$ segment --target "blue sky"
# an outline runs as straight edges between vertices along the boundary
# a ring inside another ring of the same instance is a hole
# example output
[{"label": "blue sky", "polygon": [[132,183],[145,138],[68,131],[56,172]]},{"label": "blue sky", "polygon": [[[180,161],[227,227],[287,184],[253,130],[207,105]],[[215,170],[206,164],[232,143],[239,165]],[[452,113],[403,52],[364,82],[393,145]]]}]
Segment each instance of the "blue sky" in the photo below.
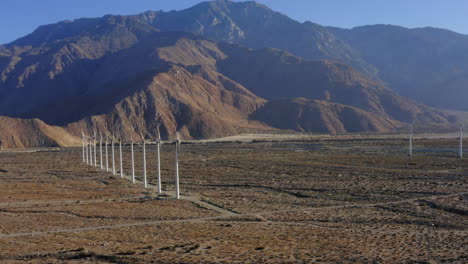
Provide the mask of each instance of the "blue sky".
[{"label": "blue sky", "polygon": [[[429,26],[449,29],[464,34],[468,34],[468,0],[258,0],[271,8],[302,22],[307,20],[328,26],[335,26],[349,28],[362,25],[373,24],[390,24],[399,25],[411,28]],[[63,20],[85,17],[98,17],[108,14],[134,14],[149,10],[180,10],[196,4],[201,0],[1,0],[0,17],[0,43],[8,43],[31,32],[40,25],[53,23]]]}]

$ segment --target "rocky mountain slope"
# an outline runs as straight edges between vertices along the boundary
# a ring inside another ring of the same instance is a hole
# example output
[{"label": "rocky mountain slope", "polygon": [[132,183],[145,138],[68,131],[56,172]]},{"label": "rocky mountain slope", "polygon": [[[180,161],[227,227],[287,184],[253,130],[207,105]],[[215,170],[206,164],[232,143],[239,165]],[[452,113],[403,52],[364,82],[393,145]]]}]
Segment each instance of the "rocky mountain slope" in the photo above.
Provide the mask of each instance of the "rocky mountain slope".
[{"label": "rocky mountain slope", "polygon": [[0,116],[0,149],[20,148],[38,146],[52,147],[63,146],[75,146],[81,144],[81,139],[70,134],[64,129],[60,127],[46,125],[43,121],[35,119],[24,119],[12,118]]},{"label": "rocky mountain slope", "polygon": [[375,76],[376,68],[363,60],[355,50],[324,27],[310,22],[300,23],[278,12],[272,10],[266,6],[253,1],[241,2],[235,2],[227,0],[219,0],[217,1],[203,2],[185,10],[165,12],[161,11],[151,11],[135,16],[139,21],[153,26],[163,31],[181,31],[192,32],[213,40],[239,44],[256,49],[268,47],[282,49],[307,59],[330,59],[349,64],[370,76]]},{"label": "rocky mountain slope", "polygon": [[448,30],[432,28],[423,28],[409,29],[402,27],[386,25],[376,25],[359,27],[349,30],[334,28],[327,28],[359,52],[363,59],[377,67],[379,77],[387,83],[393,89],[403,95],[434,106],[445,108],[468,110],[468,81],[467,77],[468,71],[468,36],[456,33]]},{"label": "rocky mountain slope", "polygon": [[[94,108],[89,108],[90,114],[77,121],[66,125],[69,131],[79,131],[83,130],[90,134],[95,129],[109,136],[115,133],[119,138],[140,140],[140,133],[147,138],[155,138],[157,134],[157,124],[155,118],[158,112],[161,116],[161,136],[166,139],[175,137],[175,132],[179,133],[183,139],[198,138],[219,137],[236,134],[246,130],[267,130],[271,128],[258,122],[247,120],[249,115],[266,101],[257,97],[238,84],[214,71],[206,70],[202,74],[193,74],[183,67],[174,65],[166,71],[161,73],[149,72],[145,73],[146,76],[139,76],[135,81],[131,81],[121,88],[124,95],[115,100],[116,104],[109,104],[101,108],[95,100]],[[80,108],[80,103],[75,103],[76,108]]]},{"label": "rocky mountain slope", "polygon": [[[306,59],[326,59],[338,61],[352,66],[372,79],[383,80],[392,89],[403,95],[431,105],[444,108],[467,109],[467,83],[463,80],[468,70],[467,58],[468,36],[442,29],[428,28],[409,29],[397,26],[380,25],[359,27],[349,30],[322,26],[308,21],[300,23],[259,3],[253,2],[234,2],[226,0],[204,2],[185,10],[168,12],[156,11],[149,11],[136,16],[138,20],[164,31],[177,30],[193,32],[214,40],[244,45],[253,49],[276,48],[287,51]],[[441,90],[447,91],[441,94]]]},{"label": "rocky mountain slope", "polygon": [[215,45],[205,40],[199,40],[195,37],[187,36],[171,46],[160,49],[160,53],[165,59],[175,63],[194,68],[198,65],[214,69],[233,80],[239,83],[257,95],[268,100],[299,97],[321,100],[352,106],[378,115],[383,118],[404,122],[447,123],[449,117],[442,112],[426,106],[404,97],[400,96],[378,81],[372,80],[348,65],[328,60],[306,60],[283,51],[275,49],[267,49],[253,50],[233,44],[219,43]]},{"label": "rocky mountain slope", "polygon": [[[113,51],[107,51],[106,56],[86,57],[86,49],[50,50],[45,42],[36,48],[30,48],[24,56],[28,59],[22,60],[23,67],[12,67],[6,83],[20,81],[16,76],[22,75],[21,81],[32,83],[19,89],[4,87],[5,96],[0,101],[4,100],[8,104],[15,105],[17,109],[28,109],[23,112],[13,112],[2,103],[8,115],[42,119],[48,123],[67,127],[77,137],[83,129],[89,136],[96,129],[109,136],[113,133],[126,139],[139,138],[141,133],[152,138],[156,135],[155,113],[161,114],[161,133],[164,138],[174,138],[176,130],[185,138],[194,138],[215,137],[234,134],[247,129],[272,129],[267,126],[248,120],[248,115],[265,102],[241,85],[211,69],[203,67],[198,73],[193,73],[169,60],[164,59],[164,52],[159,49],[173,44],[185,36],[196,38],[193,34],[180,32],[160,33],[156,31],[129,47]],[[50,73],[56,69],[56,64],[49,65],[48,57],[64,56],[69,63],[63,64],[60,72],[51,80]],[[24,70],[32,66],[25,62],[41,66],[41,70],[35,72],[31,75],[25,74]],[[30,61],[30,53],[47,54],[44,60]],[[29,91],[34,91],[38,96],[31,95],[29,100],[21,100]],[[199,43],[215,46],[213,42],[204,40]],[[79,37],[73,45],[84,45]],[[63,89],[67,92],[55,93],[55,89]],[[66,42],[65,39],[53,42]],[[80,56],[74,56],[76,50]],[[80,65],[79,71],[74,65]]]},{"label": "rocky mountain slope", "polygon": [[384,118],[374,113],[350,106],[318,100],[314,100],[303,98],[296,98],[292,99],[284,99],[274,100],[269,102],[252,114],[253,119],[261,120],[267,124],[279,128],[306,132],[311,131],[336,134],[338,133],[357,132],[367,131],[372,132],[388,132],[402,126],[403,123],[388,118]]},{"label": "rocky mountain slope", "polygon": [[[38,118],[49,124],[62,127],[74,136],[79,137],[82,131],[89,135],[97,132],[109,136],[113,134],[126,140],[139,138],[141,134],[148,138],[154,138],[157,133],[156,114],[160,115],[160,127],[163,138],[174,138],[177,131],[183,138],[204,138],[231,135],[246,131],[262,131],[274,129],[293,129],[302,131],[339,133],[362,131],[389,131],[407,123],[420,123],[443,126],[453,121],[452,117],[440,111],[400,96],[376,79],[369,78],[373,69],[359,59],[359,53],[344,42],[335,38],[332,32],[320,26],[301,24],[254,2],[234,3],[227,0],[199,4],[192,8],[177,12],[149,12],[133,16],[106,16],[101,18],[67,21],[40,27],[31,34],[9,44],[0,46],[0,115],[33,119]],[[296,41],[283,41],[283,48],[307,58],[319,58],[328,60],[309,60],[282,50],[262,47],[282,42],[271,32],[275,29],[287,35]],[[346,64],[329,59],[341,60],[356,66],[358,70]],[[244,47],[232,42],[241,43],[258,49]],[[257,21],[259,13],[265,22]],[[27,125],[19,129],[32,130]],[[303,43],[292,47],[291,43]],[[218,42],[208,38],[223,40]]]},{"label": "rocky mountain slope", "polygon": [[52,103],[64,97],[75,96],[85,93],[89,90],[88,81],[93,75],[100,58],[117,51],[130,47],[149,34],[158,31],[152,27],[138,22],[133,19],[119,16],[108,16],[97,19],[85,19],[74,21],[68,21],[40,27],[31,34],[9,44],[0,47],[0,113],[4,114],[13,115],[30,111],[39,104]]}]

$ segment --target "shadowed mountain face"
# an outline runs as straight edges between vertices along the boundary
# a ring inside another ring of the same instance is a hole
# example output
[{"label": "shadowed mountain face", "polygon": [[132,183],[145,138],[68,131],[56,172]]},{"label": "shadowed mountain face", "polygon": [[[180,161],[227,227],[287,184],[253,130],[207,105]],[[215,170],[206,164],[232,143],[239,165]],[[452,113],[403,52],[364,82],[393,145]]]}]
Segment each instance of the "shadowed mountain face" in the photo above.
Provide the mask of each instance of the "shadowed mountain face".
[{"label": "shadowed mountain face", "polygon": [[157,31],[157,29],[128,18],[116,16],[108,16],[100,19],[84,19],[71,22],[64,22],[40,27],[31,34],[8,45],[0,47],[0,112],[4,114],[13,115],[30,111],[39,104],[53,103],[64,97],[81,95],[89,91],[89,80],[94,77],[94,72],[98,65],[99,59],[114,52],[130,47],[149,34]]},{"label": "shadowed mountain face", "polygon": [[257,95],[270,100],[282,98],[302,97],[333,102],[358,108],[377,114],[383,118],[406,122],[446,123],[448,117],[441,112],[398,95],[381,83],[370,79],[348,65],[328,60],[316,61],[306,60],[283,51],[275,49],[252,50],[236,45],[221,43],[214,45],[205,45],[209,42],[186,38],[178,41],[174,46],[161,49],[161,54],[168,60],[186,66],[202,65],[208,68],[215,69],[219,72],[242,85]]},{"label": "shadowed mountain face", "polygon": [[[214,40],[240,44],[256,49],[263,48],[279,48],[306,59],[326,59],[338,61],[350,65],[371,78],[384,80],[390,88],[401,94],[432,105],[445,108],[466,109],[466,85],[468,37],[450,31],[430,28],[416,29],[409,29],[393,26],[365,26],[349,30],[319,26],[310,22],[300,23],[255,2],[234,2],[222,0],[211,2],[205,2],[184,10],[167,12],[157,11],[150,11],[134,16],[106,16],[102,18],[80,19],[40,27],[31,34],[0,48],[0,65],[2,69],[0,81],[5,82],[11,74],[10,69],[28,65],[9,86],[30,86],[21,81],[25,75],[33,75],[40,70],[42,65],[31,65],[27,60],[26,55],[34,61],[37,55],[54,63],[55,70],[48,74],[59,87],[67,80],[55,79],[56,74],[68,60],[67,56],[86,58],[92,60],[79,62],[91,64],[93,59],[131,46],[154,31],[182,31],[193,32]],[[42,95],[29,91],[21,96],[25,100]],[[69,90],[61,88],[52,93],[60,96],[70,94]],[[81,80],[91,73],[74,69],[73,74],[79,74]],[[44,49],[40,54],[30,51],[31,47]],[[17,108],[17,105],[3,105],[5,109]],[[75,82],[73,84],[85,89],[83,84]],[[35,81],[51,81],[28,78]],[[14,109],[22,112],[28,109]],[[75,65],[81,70],[81,65]],[[87,65],[87,69],[93,65]]]},{"label": "shadowed mountain face", "polygon": [[442,29],[428,28],[409,29],[396,26],[377,25],[359,27],[349,30],[333,28],[328,28],[360,53],[363,59],[375,66],[379,71],[379,77],[387,83],[392,88],[401,94],[438,107],[468,110],[468,59],[468,36]]},{"label": "shadowed mountain face", "polygon": [[122,91],[133,91],[123,96],[118,96],[116,105],[110,104],[99,114],[92,114],[79,121],[67,125],[72,131],[89,130],[93,127],[110,135],[110,131],[118,131],[118,135],[124,138],[139,138],[140,133],[149,136],[155,136],[157,124],[155,122],[156,113],[161,114],[162,121],[161,128],[161,137],[166,138],[174,138],[177,130],[184,139],[195,138],[220,137],[239,133],[243,129],[270,129],[266,126],[255,122],[250,122],[246,119],[250,113],[264,103],[263,99],[257,97],[238,84],[215,72],[208,70],[203,71],[204,76],[190,73],[187,69],[175,65],[163,73],[146,72],[144,76],[139,76],[133,81],[126,82],[122,87]]},{"label": "shadowed mountain face", "polygon": [[[310,22],[300,23],[263,5],[253,2],[214,1],[202,3],[187,10],[167,12],[147,12],[137,17],[143,21],[163,30],[182,30],[196,33],[212,39],[245,45],[251,48],[278,48],[307,59],[330,59],[350,65],[373,79],[381,79],[401,95],[410,97],[422,102],[445,108],[466,109],[468,91],[465,77],[468,71],[468,36],[446,30],[430,28],[410,29],[394,26],[366,26],[348,30],[321,26]],[[441,94],[442,88],[445,92]]]},{"label": "shadowed mountain face", "polygon": [[287,51],[306,59],[326,59],[338,61],[349,65],[373,79],[380,79],[387,83],[389,87],[401,94],[425,103],[444,108],[468,109],[466,100],[468,93],[466,77],[468,70],[468,36],[446,30],[430,28],[411,29],[395,26],[366,26],[348,30],[321,26],[310,22],[300,23],[261,4],[250,2],[215,1],[202,3],[191,8],[180,11],[162,12],[148,12],[135,16],[140,20],[162,30],[179,30],[193,32],[214,40],[240,44],[254,49],[269,48],[276,48]]},{"label": "shadowed mountain face", "polygon": [[[81,135],[81,130],[91,135],[95,128],[109,136],[113,131],[124,139],[139,138],[140,134],[150,137],[156,136],[156,113],[161,113],[161,131],[163,138],[173,138],[176,130],[185,138],[201,138],[231,135],[247,130],[290,129],[317,132],[389,131],[408,122],[443,125],[449,124],[451,117],[439,111],[398,95],[384,85],[346,64],[329,60],[308,60],[278,49],[250,49],[234,44],[209,40],[205,36],[231,42],[237,42],[253,47],[263,47],[282,42],[283,48],[306,57],[345,60],[368,74],[373,70],[352,57],[357,53],[343,42],[328,34],[326,29],[317,25],[301,24],[254,2],[234,3],[226,0],[201,4],[189,9],[177,12],[149,12],[134,16],[106,16],[102,18],[76,20],[40,27],[31,34],[12,43],[0,47],[0,115],[28,118],[38,118],[50,124],[62,126],[75,136]],[[288,28],[292,42],[273,35],[274,28],[286,35]],[[288,47],[291,42],[302,46]],[[168,30],[183,30],[195,33]]]},{"label": "shadowed mountain face", "polygon": [[278,128],[301,131],[315,131],[325,133],[341,133],[352,132],[369,131],[388,132],[400,127],[402,123],[388,118],[384,118],[374,113],[350,106],[323,101],[300,98],[291,99],[275,100],[269,102],[252,114],[252,118],[259,120]]},{"label": "shadowed mountain face", "polygon": [[183,31],[192,32],[214,40],[239,44],[255,49],[264,48],[276,48],[284,50],[307,59],[330,59],[349,64],[372,77],[376,75],[376,69],[371,65],[363,60],[355,50],[324,27],[310,22],[300,23],[280,13],[274,11],[263,5],[253,1],[243,2],[234,2],[226,0],[218,0],[220,1],[204,2],[190,8],[180,11],[163,12],[159,11],[150,11],[136,16],[137,20],[150,24],[163,31]]},{"label": "shadowed mountain face", "polygon": [[[191,33],[177,32],[167,32],[163,33],[153,30],[128,45],[112,48],[101,43],[104,38],[98,39],[97,43],[105,47],[106,53],[89,57],[87,51],[92,49],[87,38],[74,38],[71,45],[66,39],[52,41],[61,45],[80,47],[75,49],[50,49],[48,43],[42,43],[37,47],[29,47],[17,54],[22,67],[17,64],[10,67],[3,89],[5,96],[0,98],[3,114],[33,118],[39,118],[51,124],[66,126],[73,134],[78,135],[82,132],[92,133],[93,127],[110,136],[112,131],[118,131],[118,135],[127,138],[139,138],[141,133],[148,136],[156,135],[155,115],[159,112],[162,117],[161,131],[163,138],[173,138],[176,130],[185,138],[219,137],[238,133],[244,129],[272,129],[257,122],[248,122],[248,115],[265,102],[242,86],[210,68],[203,68],[196,74],[164,58],[164,54],[181,39],[188,38],[199,39]],[[217,46],[212,41],[200,40],[196,46]],[[136,22],[127,28],[125,36],[133,36]],[[50,58],[60,58],[59,63],[54,60],[50,64]],[[126,27],[125,23],[115,27]],[[26,71],[31,67],[35,68],[30,72]],[[30,57],[37,53],[40,57]],[[83,31],[80,35],[90,34]],[[110,31],[110,36],[116,32]],[[9,50],[16,50],[15,46]]]}]

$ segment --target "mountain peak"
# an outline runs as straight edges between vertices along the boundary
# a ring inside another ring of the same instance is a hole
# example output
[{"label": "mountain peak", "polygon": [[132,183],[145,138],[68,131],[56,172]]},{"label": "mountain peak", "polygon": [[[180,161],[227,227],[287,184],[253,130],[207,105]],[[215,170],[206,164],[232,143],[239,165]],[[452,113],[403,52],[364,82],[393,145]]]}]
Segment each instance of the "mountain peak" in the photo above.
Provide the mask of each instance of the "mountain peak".
[{"label": "mountain peak", "polygon": [[[298,122],[300,129],[316,129],[311,124],[318,120],[330,120],[343,123],[340,127],[323,127],[324,131],[387,130],[406,122],[422,121],[445,124],[448,120],[445,114],[397,95],[384,84],[367,76],[386,78],[393,87],[401,84],[407,77],[417,76],[424,81],[432,76],[425,71],[413,71],[417,69],[437,68],[440,63],[433,54],[441,54],[458,63],[460,71],[448,84],[454,87],[464,87],[466,57],[457,54],[467,47],[466,42],[451,38],[449,43],[443,36],[426,29],[420,31],[385,25],[368,26],[351,30],[327,28],[309,21],[301,23],[254,1],[244,2],[218,0],[199,4],[181,11],[150,11],[130,16],[107,15],[100,18],[77,19],[40,27],[31,34],[10,44],[0,48],[0,114],[37,118],[58,126],[78,122],[77,132],[97,115],[102,129],[115,127],[119,123],[146,126],[147,131],[153,131],[153,115],[163,111],[167,137],[175,130],[185,129],[183,133],[187,138],[217,136],[237,133],[237,127],[251,128],[246,119],[269,99],[301,97],[308,98],[269,104],[271,106],[294,110],[287,120],[304,116],[299,113],[334,112],[334,115],[324,115]],[[364,121],[375,126],[357,126],[345,124],[343,120]],[[98,104],[101,95],[113,98],[106,105]],[[372,28],[382,29],[376,35]],[[441,65],[450,70],[451,64]],[[268,106],[265,113],[272,112]],[[462,100],[467,97],[456,96]]]},{"label": "mountain peak", "polygon": [[271,15],[275,14],[280,16],[287,17],[287,16],[275,11],[271,9],[267,6],[262,4],[255,1],[250,1],[236,2],[229,0],[217,0],[211,1],[202,2],[190,8],[181,11],[200,12],[210,12],[211,10],[211,15],[232,15],[231,19],[236,20],[234,16],[245,16],[252,15],[251,12],[260,12],[267,13]]},{"label": "mountain peak", "polygon": [[268,9],[271,9],[267,7],[268,6],[262,4],[255,1],[239,1],[237,2],[229,0],[216,0],[212,1],[208,1],[202,2],[197,5],[193,6],[195,7],[199,5],[208,5],[214,7],[230,7],[234,5],[234,6],[253,7],[260,7]]}]

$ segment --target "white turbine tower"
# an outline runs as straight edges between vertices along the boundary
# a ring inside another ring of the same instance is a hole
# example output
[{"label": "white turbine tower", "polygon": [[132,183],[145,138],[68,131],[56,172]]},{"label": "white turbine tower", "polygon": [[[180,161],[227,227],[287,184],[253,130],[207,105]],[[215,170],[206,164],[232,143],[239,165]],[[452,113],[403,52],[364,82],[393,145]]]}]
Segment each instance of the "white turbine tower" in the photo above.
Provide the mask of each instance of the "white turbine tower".
[{"label": "white turbine tower", "polygon": [[93,165],[92,152],[93,148],[92,147],[92,137],[89,137],[89,165]]},{"label": "white turbine tower", "polygon": [[97,152],[96,137],[97,139],[96,135],[96,131],[94,130],[93,144],[94,150],[94,166],[98,167],[97,166]]},{"label": "white turbine tower", "polygon": [[160,136],[157,141],[157,190],[160,195],[162,192],[161,174],[161,164],[160,157],[161,141]]},{"label": "white turbine tower", "polygon": [[123,167],[122,152],[122,143],[120,138],[119,141],[119,150],[120,154],[119,152],[120,156],[119,154],[120,158],[120,177],[123,178]]},{"label": "white turbine tower", "polygon": [[146,143],[144,139],[143,140],[143,165],[144,187],[147,188],[147,176],[146,159]]},{"label": "white turbine tower", "polygon": [[100,132],[100,138],[99,142],[100,150],[100,167],[102,171],[103,169],[103,158],[102,143],[103,143],[102,132]]},{"label": "white turbine tower", "polygon": [[459,145],[459,158],[463,158],[463,137],[464,129],[463,124],[460,124],[460,128]]},{"label": "white turbine tower", "polygon": [[409,140],[409,154],[407,155],[412,156],[413,156],[413,142],[414,130],[413,125],[410,125]]},{"label": "white turbine tower", "polygon": [[86,161],[85,158],[85,140],[83,132],[82,134],[82,155],[83,163],[87,162]]},{"label": "white turbine tower", "polygon": [[84,136],[85,146],[85,152],[86,164],[89,164],[89,158],[88,145],[88,141],[86,136]]},{"label": "white turbine tower", "polygon": [[179,199],[180,197],[179,178],[179,157],[180,147],[181,141],[180,141],[178,133],[176,133],[177,139],[175,142],[175,195],[176,199]]},{"label": "white turbine tower", "polygon": [[115,158],[114,141],[115,141],[114,134],[113,135],[111,143],[112,159],[112,174],[115,175],[116,175],[115,162]]},{"label": "white turbine tower", "polygon": [[105,150],[106,166],[106,171],[109,172],[109,166],[108,151],[108,138],[106,135],[105,144]]},{"label": "white turbine tower", "polygon": [[146,188],[148,187],[147,174],[146,154],[146,141],[140,128],[138,128],[140,136],[143,142],[143,178],[144,188]]},{"label": "white turbine tower", "polygon": [[131,157],[132,173],[132,183],[135,183],[135,170],[134,153],[134,143],[132,138],[131,141]]},{"label": "white turbine tower", "polygon": [[156,114],[157,134],[157,190],[160,195],[162,192],[161,173],[161,163],[160,159],[161,141],[160,129],[161,119],[162,118],[160,113],[158,113]]}]

